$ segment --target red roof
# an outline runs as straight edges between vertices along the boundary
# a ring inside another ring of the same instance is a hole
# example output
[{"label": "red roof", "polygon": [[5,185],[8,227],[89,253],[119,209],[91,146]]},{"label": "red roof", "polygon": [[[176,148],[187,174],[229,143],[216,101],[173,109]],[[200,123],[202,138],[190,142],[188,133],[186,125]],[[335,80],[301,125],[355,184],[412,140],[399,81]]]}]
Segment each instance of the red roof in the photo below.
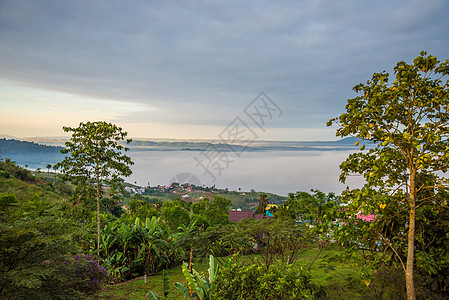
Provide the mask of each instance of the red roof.
[{"label": "red roof", "polygon": [[230,210],[229,213],[229,220],[233,222],[238,222],[244,219],[251,218],[258,220],[266,218],[263,214],[255,214],[251,211],[240,211]]}]

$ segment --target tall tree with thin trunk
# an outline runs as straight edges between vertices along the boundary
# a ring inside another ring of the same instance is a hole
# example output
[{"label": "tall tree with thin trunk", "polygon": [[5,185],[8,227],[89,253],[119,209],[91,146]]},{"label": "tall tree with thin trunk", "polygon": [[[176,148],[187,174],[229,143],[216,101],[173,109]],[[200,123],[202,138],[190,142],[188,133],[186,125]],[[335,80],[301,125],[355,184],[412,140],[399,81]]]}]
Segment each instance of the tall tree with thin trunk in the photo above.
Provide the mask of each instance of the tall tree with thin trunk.
[{"label": "tall tree with thin trunk", "polygon": [[74,193],[77,194],[87,193],[95,196],[97,205],[97,249],[100,245],[100,200],[104,194],[104,189],[107,185],[109,189],[108,196],[113,195],[118,189],[123,190],[122,183],[122,177],[130,176],[132,172],[129,166],[133,164],[131,159],[122,152],[130,150],[119,143],[124,140],[128,144],[132,140],[126,138],[128,132],[123,132],[121,128],[113,124],[102,121],[94,122],[80,123],[77,128],[67,127],[63,127],[63,131],[72,133],[71,139],[65,143],[65,148],[60,151],[64,154],[67,154],[62,161],[57,164],[58,168],[61,168],[63,179],[68,180],[74,183],[76,187]]},{"label": "tall tree with thin trunk", "polygon": [[[449,79],[449,60],[441,63],[433,56],[423,52],[411,64],[401,61],[394,67],[395,79],[391,84],[389,80],[389,74],[385,72],[373,74],[372,79],[365,84],[358,84],[353,89],[360,95],[348,100],[345,113],[329,121],[327,125],[338,123],[337,135],[342,137],[351,136],[359,138],[362,143],[367,140],[374,143],[373,148],[363,152],[365,146],[356,144],[362,151],[350,155],[340,166],[342,173],[340,178],[344,183],[348,175],[359,174],[364,176],[366,183],[353,200],[359,205],[368,208],[371,204],[373,191],[389,195],[389,201],[403,201],[408,207],[407,249],[395,249],[395,254],[406,253],[404,258],[399,257],[406,276],[407,299],[415,299],[414,274],[416,209],[425,202],[438,206],[435,199],[420,199],[425,190],[446,189],[444,182],[448,180],[439,175],[446,172],[449,164],[449,93],[448,89]],[[437,180],[429,181],[424,180],[431,173]]]}]

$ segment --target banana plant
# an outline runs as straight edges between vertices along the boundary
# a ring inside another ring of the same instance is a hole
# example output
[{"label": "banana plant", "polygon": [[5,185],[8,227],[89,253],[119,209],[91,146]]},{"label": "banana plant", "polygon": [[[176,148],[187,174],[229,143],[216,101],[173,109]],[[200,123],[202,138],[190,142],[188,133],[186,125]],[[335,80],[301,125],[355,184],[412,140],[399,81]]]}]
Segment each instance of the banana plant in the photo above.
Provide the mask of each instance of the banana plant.
[{"label": "banana plant", "polygon": [[187,287],[182,284],[177,282],[175,285],[178,289],[184,292],[184,297],[187,299],[196,299],[197,297],[201,300],[210,300],[210,292],[212,285],[212,281],[217,274],[219,268],[215,268],[215,261],[213,256],[210,256],[209,267],[209,276],[205,276],[205,274],[200,275],[195,269],[189,270],[187,263],[184,262],[182,266],[182,271],[187,281],[188,285]]},{"label": "banana plant", "polygon": [[167,262],[168,258],[167,253],[170,248],[170,244],[166,241],[155,236],[148,232],[145,232],[143,238],[143,252],[145,269],[147,270],[151,267],[151,272],[156,272],[156,263],[163,263]]},{"label": "banana plant", "polygon": [[110,281],[113,282],[119,282],[122,277],[122,273],[128,271],[129,269],[126,265],[126,259],[121,252],[117,252],[112,255],[110,255],[104,259],[102,261],[103,266],[106,268],[107,272],[110,276]]},{"label": "banana plant", "polygon": [[110,253],[110,251],[112,247],[115,243],[117,238],[116,237],[115,233],[116,227],[114,224],[108,224],[103,230],[101,234],[101,245],[100,252],[102,249],[104,253],[104,257],[108,257]]}]

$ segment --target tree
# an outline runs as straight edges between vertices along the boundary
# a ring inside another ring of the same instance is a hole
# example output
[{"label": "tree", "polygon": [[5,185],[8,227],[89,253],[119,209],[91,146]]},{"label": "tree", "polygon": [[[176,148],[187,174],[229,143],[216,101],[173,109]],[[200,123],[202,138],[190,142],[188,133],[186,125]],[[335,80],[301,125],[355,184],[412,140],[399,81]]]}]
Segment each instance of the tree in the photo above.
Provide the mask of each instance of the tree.
[{"label": "tree", "polygon": [[313,195],[307,192],[299,191],[295,193],[289,193],[287,199],[280,207],[276,215],[280,217],[289,217],[300,220],[304,222],[310,222],[314,225],[319,225],[323,220],[324,216],[332,212],[338,198],[334,193],[330,193],[327,195],[321,191],[312,189]]},{"label": "tree", "polygon": [[52,167],[52,165],[48,163],[46,166],[47,170],[47,174],[49,174],[49,171]]},{"label": "tree", "polygon": [[58,166],[57,164],[53,165],[54,175],[55,182],[56,181],[56,177],[58,168]]},{"label": "tree", "polygon": [[129,215],[133,217],[133,218],[138,217],[143,220],[145,220],[145,218],[158,217],[160,216],[160,213],[156,207],[155,204],[147,202],[147,201],[143,199],[136,196],[133,196],[130,200],[127,205],[129,210]]},{"label": "tree", "polygon": [[[401,61],[394,68],[396,80],[389,82],[389,74],[385,72],[375,73],[366,84],[358,84],[352,89],[360,95],[348,100],[345,113],[329,121],[326,125],[339,124],[336,135],[342,137],[351,136],[374,143],[373,149],[363,152],[365,145],[360,146],[361,152],[353,153],[340,166],[342,171],[340,179],[343,183],[350,174],[360,174],[364,176],[366,183],[356,194],[353,199],[354,203],[369,210],[372,205],[387,204],[372,202],[376,194],[388,195],[388,197],[376,197],[385,201],[403,201],[407,204],[408,216],[406,264],[397,252],[406,276],[407,299],[415,299],[414,276],[416,208],[425,204],[441,206],[439,199],[422,196],[424,191],[448,189],[442,185],[447,179],[437,176],[447,171],[449,160],[449,115],[448,110],[449,102],[448,79],[449,71],[449,60],[441,63],[433,56],[422,51],[412,64]],[[436,180],[428,181],[424,180],[430,173]]]},{"label": "tree", "polygon": [[255,211],[256,214],[263,214],[265,215],[267,205],[269,204],[268,195],[264,193],[263,193],[259,195],[259,200],[258,198],[259,203],[258,206]]},{"label": "tree", "polygon": [[212,199],[208,198],[204,198],[195,203],[192,203],[191,207],[192,215],[197,218],[198,225],[203,225],[206,227],[220,225],[229,223],[229,209],[232,204],[229,200],[224,197],[214,196]]},{"label": "tree", "polygon": [[[63,179],[72,181],[76,186],[75,191],[75,195],[83,195],[88,197],[95,196],[97,204],[97,249],[100,245],[100,200],[104,193],[104,188],[106,184],[110,187],[109,195],[113,195],[117,189],[123,190],[121,176],[128,177],[132,172],[129,166],[133,164],[131,158],[121,152],[130,150],[118,143],[124,140],[128,132],[122,132],[122,128],[115,125],[103,121],[80,123],[77,128],[67,127],[63,127],[63,131],[72,133],[71,139],[65,143],[66,148],[61,150],[61,153],[68,154],[63,160],[56,165],[62,170]],[[125,143],[130,143],[131,139],[127,139]]]},{"label": "tree", "polygon": [[176,198],[171,201],[164,202],[161,209],[161,218],[167,222],[172,231],[176,231],[178,227],[183,225],[187,226],[190,222],[190,203],[178,198]]}]

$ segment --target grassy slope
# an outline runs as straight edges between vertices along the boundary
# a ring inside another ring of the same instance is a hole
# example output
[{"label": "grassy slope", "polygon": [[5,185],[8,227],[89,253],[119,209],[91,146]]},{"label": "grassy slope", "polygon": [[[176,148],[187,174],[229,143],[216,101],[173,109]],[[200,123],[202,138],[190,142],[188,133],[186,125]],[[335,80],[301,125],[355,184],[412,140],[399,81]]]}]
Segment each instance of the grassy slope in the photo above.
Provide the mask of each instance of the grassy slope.
[{"label": "grassy slope", "polygon": [[[339,287],[340,291],[334,291],[330,298],[339,297],[334,299],[359,299],[360,295],[355,290],[346,288],[348,283],[345,278],[350,276],[355,279],[356,285],[362,286],[361,271],[356,260],[336,260],[329,263],[328,259],[342,253],[342,249],[336,245],[330,245],[321,252],[319,256],[310,269],[312,277],[312,281],[318,284],[327,286],[334,284]],[[162,285],[162,274],[147,277],[146,285],[143,277],[127,282],[115,285],[108,286],[104,286],[102,291],[95,295],[92,299],[146,299],[146,294],[149,290],[156,292],[159,296],[163,296]],[[175,282],[186,283],[181,270],[181,266],[168,270],[168,272],[173,293],[171,294],[174,299],[184,299],[182,295],[174,287]],[[319,250],[315,247],[302,254],[297,263],[307,267],[315,258]],[[200,272],[207,272],[208,265],[208,261],[204,259],[202,261],[196,262],[194,268]]]},{"label": "grassy slope", "polygon": [[52,201],[60,201],[61,197],[56,194],[46,190],[36,184],[27,183],[17,179],[12,176],[8,179],[0,177],[0,193],[5,193],[14,194],[20,199],[30,198],[34,195],[38,195],[42,199],[46,199]]},{"label": "grassy slope", "polygon": [[[163,278],[162,274],[147,277],[147,283],[145,283],[144,277],[140,277],[127,282],[103,287],[102,291],[92,297],[92,299],[116,299],[123,300],[128,299],[133,300],[142,299],[146,299],[146,295],[150,290],[157,293],[161,297],[163,298]],[[184,299],[182,293],[177,290],[174,286],[176,281],[186,284],[186,281],[182,273],[182,266],[178,266],[168,270],[168,273],[170,281],[171,291],[172,289],[171,296],[175,299]],[[207,272],[208,266],[208,260],[203,260],[195,263],[194,268],[201,273],[202,272]]]}]

